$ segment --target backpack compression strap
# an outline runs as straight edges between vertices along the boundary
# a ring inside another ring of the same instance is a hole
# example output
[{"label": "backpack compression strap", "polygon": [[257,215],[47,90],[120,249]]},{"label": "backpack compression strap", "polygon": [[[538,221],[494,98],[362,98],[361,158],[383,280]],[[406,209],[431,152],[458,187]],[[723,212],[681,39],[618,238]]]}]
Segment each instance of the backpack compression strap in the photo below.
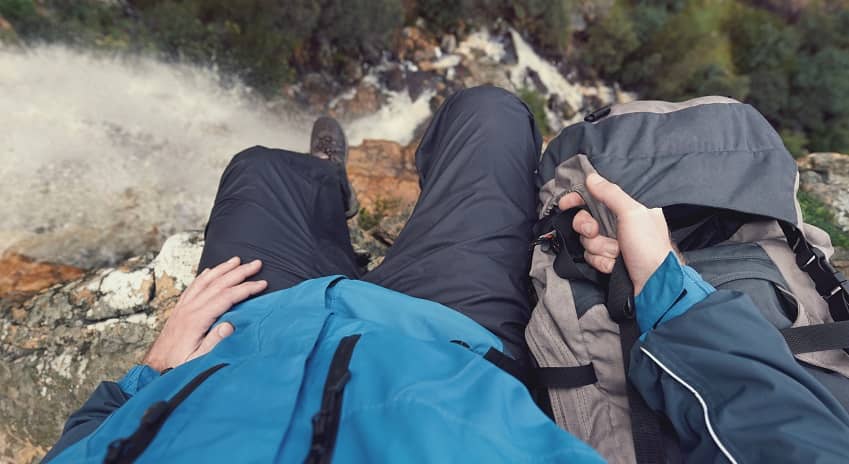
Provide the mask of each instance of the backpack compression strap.
[{"label": "backpack compression strap", "polygon": [[821,250],[811,245],[795,225],[781,221],[778,222],[796,258],[796,264],[812,279],[819,294],[828,304],[830,314],[835,322],[831,323],[785,329],[780,331],[794,354],[810,352],[841,349],[849,353],[849,281],[844,274],[833,267]]},{"label": "backpack compression strap", "polygon": [[[571,227],[575,216],[582,208],[573,208],[568,210],[549,215],[536,223],[534,233],[539,237],[530,246],[542,245],[544,251],[551,250],[557,255],[553,264],[554,270],[559,277],[568,280],[588,280],[602,286],[607,283],[607,296],[606,307],[612,320],[618,324],[620,332],[620,340],[636,460],[636,464],[660,464],[666,462],[659,418],[649,407],[639,393],[627,379],[629,366],[631,349],[637,341],[640,333],[635,316],[633,298],[633,285],[621,258],[618,258],[608,281],[583,261],[584,250],[578,234]],[[576,368],[547,368],[563,370],[553,373],[548,380],[557,379],[565,380],[569,385],[569,377],[576,374],[565,369],[592,369],[592,364]],[[538,382],[538,386],[551,387],[560,387],[555,383]],[[597,380],[593,369],[592,374],[592,384]],[[566,387],[582,386],[579,384]]]},{"label": "backpack compression strap", "polygon": [[657,464],[666,462],[665,452],[659,418],[647,404],[642,396],[628,379],[630,360],[630,352],[640,336],[640,330],[635,317],[634,292],[633,284],[628,273],[621,255],[616,261],[609,281],[606,306],[611,319],[618,324],[624,371],[634,447],[637,464]]}]

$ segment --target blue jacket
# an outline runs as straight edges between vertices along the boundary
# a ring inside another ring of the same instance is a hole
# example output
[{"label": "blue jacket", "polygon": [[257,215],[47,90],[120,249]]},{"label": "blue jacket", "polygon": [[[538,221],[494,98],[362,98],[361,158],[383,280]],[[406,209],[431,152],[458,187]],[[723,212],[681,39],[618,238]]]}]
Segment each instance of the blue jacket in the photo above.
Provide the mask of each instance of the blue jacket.
[{"label": "blue jacket", "polygon": [[[166,418],[138,462],[184,461],[215,462],[302,462],[310,454],[310,444],[338,433],[324,448],[336,462],[549,462],[593,463],[603,461],[592,449],[560,429],[539,410],[522,384],[481,357],[491,347],[501,350],[502,344],[494,335],[461,314],[436,303],[404,295],[364,282],[329,276],[248,301],[222,317],[237,329],[210,353],[160,376],[147,367],[135,366],[119,384],[104,382],[81,410],[72,415],[59,442],[47,457],[54,462],[103,462],[111,442],[134,435],[146,410],[159,401],[171,398],[205,371],[210,374]],[[691,269],[680,266],[671,254],[635,301],[644,335],[632,353],[631,378],[651,406],[667,415],[678,433],[684,453],[694,462],[849,462],[849,417],[832,396],[796,363],[779,335],[766,336],[766,343],[747,343],[750,334],[775,332],[745,296],[731,292],[716,292]],[[353,334],[360,334],[351,353],[348,381],[330,366],[342,341],[350,347]],[[343,394],[336,396],[326,390],[327,378],[342,379]],[[338,407],[338,423],[318,413],[329,405]]]},{"label": "blue jacket", "polygon": [[362,334],[353,351],[333,456],[336,462],[448,462],[459,460],[474,462],[604,462],[593,450],[556,426],[534,403],[523,385],[481,357],[490,347],[503,348],[499,339],[470,319],[442,305],[398,293],[364,282],[328,276],[242,303],[221,318],[237,328],[211,352],[152,380],[136,368],[132,385],[123,392],[130,398],[95,430],[57,456],[52,462],[102,462],[112,440],[132,435],[144,413],[156,401],[173,397],[181,388],[210,367],[226,363],[191,393],[168,418],[138,462],[303,462],[308,453],[313,433],[312,419],[319,410],[331,360],[343,336]]}]

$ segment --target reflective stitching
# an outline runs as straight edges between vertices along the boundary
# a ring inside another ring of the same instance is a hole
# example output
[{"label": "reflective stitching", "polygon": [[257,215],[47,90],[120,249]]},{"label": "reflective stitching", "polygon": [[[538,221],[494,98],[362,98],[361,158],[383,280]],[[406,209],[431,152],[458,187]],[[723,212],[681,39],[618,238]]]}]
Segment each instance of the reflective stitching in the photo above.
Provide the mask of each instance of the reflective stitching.
[{"label": "reflective stitching", "polygon": [[707,405],[699,393],[691,386],[669,369],[645,348],[641,345],[640,350],[656,363],[660,368],[688,390],[697,398],[703,410],[705,423],[712,439],[720,450],[731,463],[736,464],[738,463],[719,439],[714,430],[710,421]]}]

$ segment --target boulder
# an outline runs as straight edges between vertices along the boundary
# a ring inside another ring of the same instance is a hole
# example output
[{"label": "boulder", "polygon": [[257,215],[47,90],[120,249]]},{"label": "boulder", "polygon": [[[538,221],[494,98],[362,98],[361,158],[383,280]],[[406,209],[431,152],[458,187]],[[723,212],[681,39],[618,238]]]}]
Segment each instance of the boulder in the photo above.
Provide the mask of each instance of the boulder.
[{"label": "boulder", "polygon": [[415,144],[404,146],[394,142],[375,140],[365,140],[361,145],[350,148],[347,170],[353,187],[357,193],[362,208],[373,209],[380,203],[393,202],[398,204],[385,212],[389,215],[400,213],[403,209],[416,201],[419,193],[418,177],[415,167]]},{"label": "boulder", "polygon": [[425,32],[422,28],[415,26],[411,26],[403,29],[395,50],[395,53],[399,60],[404,61],[411,61],[415,63],[432,60],[438,57],[440,50],[435,38]]},{"label": "boulder", "polygon": [[34,293],[60,283],[76,279],[84,274],[84,270],[76,267],[58,264],[41,262],[20,254],[12,252],[8,252],[0,256],[0,299],[16,299],[30,293]]},{"label": "boulder", "polygon": [[54,285],[22,301],[0,299],[0,462],[36,462],[56,439],[67,416],[84,401],[101,380],[115,380],[142,357],[181,292],[193,278],[202,246],[200,232],[178,234],[169,238],[158,255],[151,254],[131,259],[117,267],[95,270],[67,283]]},{"label": "boulder", "polygon": [[840,227],[849,232],[849,155],[837,153],[813,153],[797,161],[800,172],[800,189],[811,194],[830,207],[836,222]]},{"label": "boulder", "polygon": [[365,116],[374,113],[379,110],[384,103],[386,99],[379,88],[371,83],[366,81],[362,81],[350,92],[342,96],[329,104],[329,115],[339,118],[353,118]]}]

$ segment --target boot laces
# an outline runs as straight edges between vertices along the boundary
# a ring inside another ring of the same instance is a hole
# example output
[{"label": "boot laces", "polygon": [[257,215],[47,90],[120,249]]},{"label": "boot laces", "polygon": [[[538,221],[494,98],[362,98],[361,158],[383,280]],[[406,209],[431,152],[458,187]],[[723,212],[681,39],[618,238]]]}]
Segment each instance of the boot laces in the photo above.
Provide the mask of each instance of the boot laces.
[{"label": "boot laces", "polygon": [[326,154],[329,158],[334,159],[340,159],[341,151],[334,137],[325,135],[319,137],[316,146],[317,150],[322,153]]}]

